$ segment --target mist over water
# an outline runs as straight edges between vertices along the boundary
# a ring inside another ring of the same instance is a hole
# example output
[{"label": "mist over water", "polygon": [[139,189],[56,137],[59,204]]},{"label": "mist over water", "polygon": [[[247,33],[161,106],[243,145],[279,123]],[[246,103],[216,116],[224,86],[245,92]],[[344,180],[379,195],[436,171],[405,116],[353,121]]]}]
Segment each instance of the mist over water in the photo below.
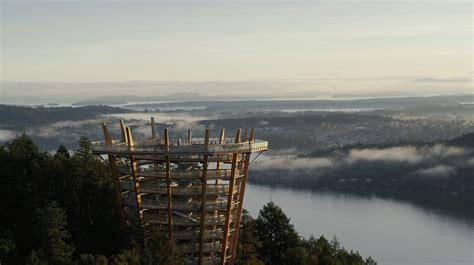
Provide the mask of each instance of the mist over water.
[{"label": "mist over water", "polygon": [[312,234],[318,238],[321,234],[330,239],[335,234],[346,249],[354,249],[364,256],[371,256],[380,264],[396,265],[401,264],[421,265],[426,264],[436,264],[469,265],[474,263],[474,221],[440,214],[427,209],[403,202],[373,197],[369,198],[332,193],[304,191],[284,188],[274,188],[249,184],[246,192],[244,206],[254,218],[258,216],[258,212],[265,204],[271,200],[281,207],[290,218],[296,229],[301,235],[307,238]]}]

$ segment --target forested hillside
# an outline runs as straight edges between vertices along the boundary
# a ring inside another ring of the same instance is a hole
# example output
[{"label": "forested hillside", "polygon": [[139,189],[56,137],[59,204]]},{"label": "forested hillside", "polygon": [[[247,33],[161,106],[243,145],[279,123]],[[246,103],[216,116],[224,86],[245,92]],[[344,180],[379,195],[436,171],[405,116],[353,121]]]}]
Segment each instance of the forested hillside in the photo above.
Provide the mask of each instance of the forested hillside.
[{"label": "forested hillside", "polygon": [[78,121],[98,118],[101,114],[122,113],[127,113],[132,111],[130,110],[106,106],[90,106],[73,108],[75,107],[55,107],[51,108],[39,107],[13,106],[9,105],[0,105],[0,125],[8,127],[42,126],[61,121]]},{"label": "forested hillside", "polygon": [[[90,143],[84,137],[80,142],[80,147],[72,153],[61,145],[55,153],[40,152],[28,136],[23,135],[0,147],[1,194],[0,217],[0,264],[85,264],[112,264],[116,265],[137,264],[170,264],[170,246],[165,236],[158,234],[153,228],[147,227],[144,232],[140,227],[123,228],[115,210],[117,205],[114,199],[112,182],[107,165],[92,154]],[[259,217],[255,219],[244,213],[240,235],[236,264],[299,264],[376,264],[371,258],[364,259],[357,252],[345,250],[335,237],[330,241],[322,237],[305,239],[299,236],[288,218],[279,207],[270,202],[260,212]],[[176,264],[184,264],[177,251]]]}]

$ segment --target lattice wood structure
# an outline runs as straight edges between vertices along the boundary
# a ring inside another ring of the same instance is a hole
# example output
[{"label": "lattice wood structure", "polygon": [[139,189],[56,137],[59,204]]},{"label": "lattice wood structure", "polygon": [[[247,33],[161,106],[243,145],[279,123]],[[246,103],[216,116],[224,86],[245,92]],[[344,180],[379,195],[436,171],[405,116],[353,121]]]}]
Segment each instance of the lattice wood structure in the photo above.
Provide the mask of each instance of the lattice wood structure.
[{"label": "lattice wood structure", "polygon": [[177,251],[185,255],[188,264],[234,264],[243,202],[250,161],[252,153],[259,153],[267,150],[268,145],[266,141],[254,139],[254,130],[237,130],[234,138],[224,138],[225,129],[221,130],[219,138],[210,138],[209,128],[205,132],[204,138],[193,138],[189,130],[186,139],[170,139],[168,129],[164,129],[163,137],[158,137],[153,117],[151,123],[151,139],[134,140],[130,129],[120,122],[122,140],[113,140],[108,128],[104,122],[103,127],[105,141],[93,143],[93,152],[98,155],[107,156],[112,174],[116,181],[116,196],[121,206],[120,210],[124,226],[136,223],[144,225],[155,225],[162,231],[166,232]]}]

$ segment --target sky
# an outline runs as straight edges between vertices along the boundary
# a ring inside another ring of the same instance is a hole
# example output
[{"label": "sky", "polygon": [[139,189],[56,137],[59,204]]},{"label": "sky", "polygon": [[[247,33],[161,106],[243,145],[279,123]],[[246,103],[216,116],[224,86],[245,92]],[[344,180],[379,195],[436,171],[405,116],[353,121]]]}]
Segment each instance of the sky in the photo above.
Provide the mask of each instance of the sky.
[{"label": "sky", "polygon": [[[9,89],[12,82],[57,82],[66,83],[127,82],[131,81],[202,82],[214,81],[233,82],[324,80],[399,79],[409,80],[422,78],[443,79],[472,79],[473,51],[473,5],[471,1],[430,0],[389,0],[367,1],[352,0],[316,1],[174,1],[170,2],[154,1],[73,0],[65,1],[17,0],[1,0],[1,71],[2,90]],[[343,83],[338,89],[342,91]]]}]

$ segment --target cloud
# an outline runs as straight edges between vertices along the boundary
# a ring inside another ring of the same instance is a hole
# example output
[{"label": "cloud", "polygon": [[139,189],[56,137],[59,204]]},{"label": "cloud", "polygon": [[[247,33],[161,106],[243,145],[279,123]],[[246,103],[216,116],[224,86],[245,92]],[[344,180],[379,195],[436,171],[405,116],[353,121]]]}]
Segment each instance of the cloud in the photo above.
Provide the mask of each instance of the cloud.
[{"label": "cloud", "polygon": [[470,78],[423,78],[419,79],[416,79],[411,82],[416,83],[442,83],[446,84],[457,83],[469,84],[468,83],[472,82],[472,79]]},{"label": "cloud", "polygon": [[470,165],[474,165],[474,157],[472,158],[471,158],[466,162]]},{"label": "cloud", "polygon": [[150,121],[151,117],[154,117],[156,123],[162,123],[179,120],[181,121],[194,122],[211,119],[210,117],[201,115],[191,115],[184,113],[176,112],[178,113],[165,113],[155,112],[153,113],[134,113],[112,114],[104,115],[105,117],[109,117],[122,118],[126,120],[137,120]]},{"label": "cloud", "polygon": [[[150,138],[152,134],[150,125],[143,125],[133,129],[132,134],[137,134],[135,133],[141,134],[146,138]],[[157,133],[159,133],[158,131]]]},{"label": "cloud", "polygon": [[[124,114],[113,114],[105,115],[105,117],[112,118],[124,118],[127,126],[134,126],[131,133],[142,135],[139,137],[151,137],[150,117],[154,117],[156,124],[164,123],[172,127],[173,132],[169,132],[171,133],[170,137],[174,138],[181,133],[185,132],[189,129],[193,131],[204,131],[205,127],[198,124],[199,121],[211,119],[207,116],[191,115],[184,113],[128,113]],[[164,131],[159,130],[157,125],[157,135],[162,135]],[[197,134],[192,137],[199,137]]]},{"label": "cloud", "polygon": [[369,149],[351,149],[347,158],[348,162],[353,163],[360,161],[375,161],[398,162],[418,163],[424,158],[415,147],[391,147],[393,148],[377,149],[373,148]]},{"label": "cloud", "polygon": [[14,131],[8,130],[0,130],[0,142],[5,142],[14,139],[16,137],[16,133]]},{"label": "cloud", "polygon": [[[187,131],[188,129],[194,131],[203,131],[205,130],[205,126],[201,125],[196,122],[185,120],[172,120],[174,121],[169,121],[173,123],[175,129],[179,131]],[[195,137],[200,137],[198,136],[192,136]]]},{"label": "cloud", "polygon": [[[407,146],[403,146],[387,148],[380,148],[352,149],[345,152],[336,151],[326,156],[316,157],[276,156],[260,156],[252,166],[251,169],[257,171],[301,171],[305,176],[318,177],[341,178],[366,177],[370,176],[391,178],[416,177],[439,179],[447,179],[457,174],[457,172],[465,172],[467,167],[471,167],[474,165],[473,150],[439,144],[437,145],[421,147]],[[293,178],[292,174],[285,174],[278,173],[283,178]]]},{"label": "cloud", "polygon": [[61,134],[60,128],[48,127],[39,127],[37,128],[29,129],[25,132],[29,135],[34,135],[42,137],[49,137],[60,136]]},{"label": "cloud", "polygon": [[334,165],[334,161],[330,158],[291,158],[280,156],[268,156],[270,157],[265,157],[257,161],[258,162],[251,166],[253,170],[305,170],[320,169],[329,168]]},{"label": "cloud", "polygon": [[297,154],[298,152],[297,148],[294,147],[286,149],[282,149],[272,150],[271,148],[267,154],[271,153],[273,155],[278,156],[287,155],[289,156]]},{"label": "cloud", "polygon": [[67,127],[71,127],[78,128],[85,125],[96,125],[101,124],[102,120],[98,119],[92,119],[90,120],[73,121],[65,120],[67,121],[62,121],[50,124],[48,127],[52,127],[57,129]]},{"label": "cloud", "polygon": [[446,179],[448,178],[456,172],[455,168],[445,165],[437,165],[435,166],[418,170],[413,173],[416,174],[420,176],[429,177],[441,178]]},{"label": "cloud", "polygon": [[465,153],[465,149],[461,147],[449,146],[444,145],[440,144],[437,144],[431,147],[428,147],[421,149],[421,153],[425,155],[439,156],[444,157],[455,156],[464,155]]}]

